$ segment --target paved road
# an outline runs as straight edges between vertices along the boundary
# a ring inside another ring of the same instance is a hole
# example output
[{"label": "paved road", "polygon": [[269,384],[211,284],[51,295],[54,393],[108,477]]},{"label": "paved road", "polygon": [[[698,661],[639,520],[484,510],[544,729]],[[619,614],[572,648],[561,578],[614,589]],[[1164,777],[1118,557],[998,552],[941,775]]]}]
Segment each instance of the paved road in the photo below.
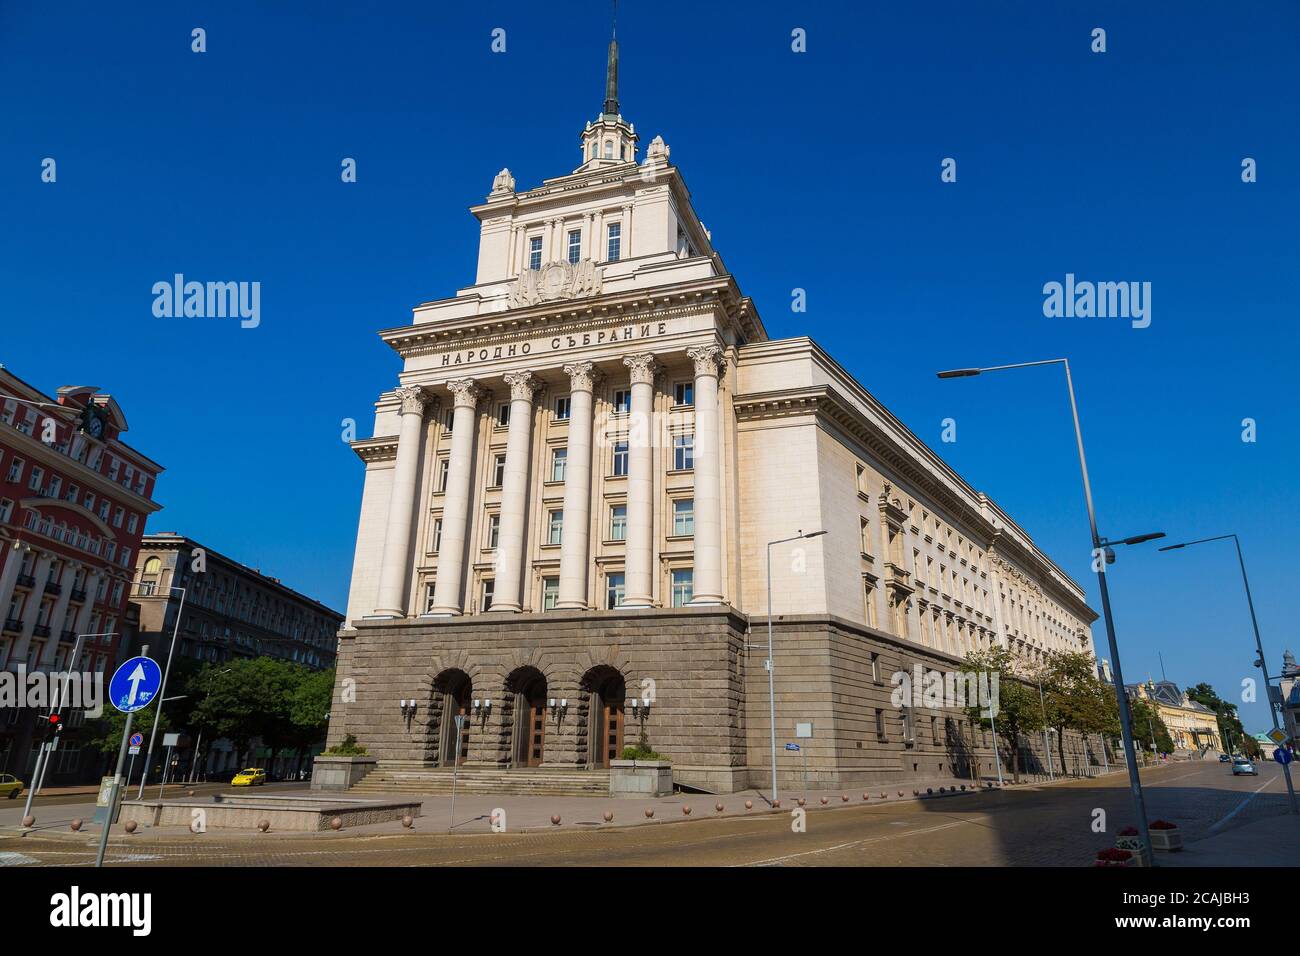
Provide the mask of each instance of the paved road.
[{"label": "paved road", "polygon": [[[793,832],[790,812],[612,827],[564,825],[553,830],[500,834],[435,834],[424,820],[414,833],[392,823],[391,829],[321,834],[225,835],[220,833],[114,836],[108,861],[131,865],[267,866],[432,865],[848,866],[1087,865],[1097,849],[1113,844],[1114,832],[1131,822],[1126,777],[1120,774],[1092,780],[883,805],[854,805],[822,809],[810,800],[804,833]],[[1261,776],[1233,778],[1225,765],[1200,761],[1154,768],[1143,773],[1149,814],[1179,823],[1189,844],[1245,824],[1286,814],[1285,788],[1276,765],[1261,764]],[[0,836],[0,864],[84,865],[94,857],[91,842],[83,835],[34,833],[24,838]],[[1093,832],[1099,811],[1104,811],[1107,833]],[[714,798],[695,798],[700,816]]]}]

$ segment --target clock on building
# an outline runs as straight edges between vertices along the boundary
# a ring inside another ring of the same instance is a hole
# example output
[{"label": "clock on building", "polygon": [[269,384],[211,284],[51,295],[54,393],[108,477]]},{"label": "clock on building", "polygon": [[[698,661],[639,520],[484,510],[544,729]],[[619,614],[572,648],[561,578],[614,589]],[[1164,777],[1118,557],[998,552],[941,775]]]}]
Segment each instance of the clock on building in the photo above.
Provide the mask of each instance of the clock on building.
[{"label": "clock on building", "polygon": [[81,427],[83,431],[91,437],[97,439],[102,438],[104,430],[104,422],[102,414],[95,406],[89,405],[83,410]]}]

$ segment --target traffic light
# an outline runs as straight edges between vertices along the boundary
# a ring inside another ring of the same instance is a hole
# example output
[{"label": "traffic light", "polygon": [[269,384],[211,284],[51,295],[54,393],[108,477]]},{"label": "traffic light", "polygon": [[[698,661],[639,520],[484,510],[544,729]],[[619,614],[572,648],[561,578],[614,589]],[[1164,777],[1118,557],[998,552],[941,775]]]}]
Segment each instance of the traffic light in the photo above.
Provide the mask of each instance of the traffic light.
[{"label": "traffic light", "polygon": [[38,717],[38,722],[37,729],[42,740],[47,741],[54,739],[62,732],[64,725],[59,714],[51,714]]}]

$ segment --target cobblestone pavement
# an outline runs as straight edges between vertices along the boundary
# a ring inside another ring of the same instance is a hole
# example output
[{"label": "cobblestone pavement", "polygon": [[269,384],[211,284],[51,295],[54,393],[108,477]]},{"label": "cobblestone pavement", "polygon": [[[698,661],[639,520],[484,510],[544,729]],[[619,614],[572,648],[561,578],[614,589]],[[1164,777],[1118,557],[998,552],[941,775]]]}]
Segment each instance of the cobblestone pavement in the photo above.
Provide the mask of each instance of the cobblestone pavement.
[{"label": "cobblestone pavement", "polygon": [[[1097,849],[1113,844],[1114,833],[1132,821],[1126,775],[1113,776],[945,798],[862,805],[808,800],[805,833],[793,832],[790,810],[771,811],[757,805],[749,815],[707,819],[717,797],[698,796],[657,802],[656,820],[632,827],[568,822],[551,829],[500,834],[435,832],[433,817],[423,817],[412,832],[395,823],[340,833],[242,835],[153,831],[112,837],[108,863],[125,865],[270,866],[465,866],[474,865],[687,866],[764,865],[768,866],[1087,865]],[[1179,823],[1188,844],[1287,812],[1286,793],[1278,767],[1262,764],[1260,777],[1233,778],[1223,764],[1203,762],[1175,764],[1142,772],[1149,815]],[[27,836],[0,835],[0,865],[80,866],[93,862],[93,838],[80,834],[35,831]],[[1095,833],[1091,828],[1098,809],[1106,812],[1107,834]],[[693,806],[691,819],[679,814],[683,802]]]}]

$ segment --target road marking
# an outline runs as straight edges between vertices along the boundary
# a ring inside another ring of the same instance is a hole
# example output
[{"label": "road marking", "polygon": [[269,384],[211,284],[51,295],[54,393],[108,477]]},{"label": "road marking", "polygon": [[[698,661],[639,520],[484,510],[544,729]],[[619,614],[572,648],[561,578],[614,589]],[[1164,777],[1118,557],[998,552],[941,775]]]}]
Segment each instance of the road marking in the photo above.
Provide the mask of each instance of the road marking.
[{"label": "road marking", "polygon": [[732,865],[735,866],[770,866],[794,859],[892,840],[902,837],[909,837],[943,830],[976,822],[972,820],[960,820],[955,822],[918,830],[911,830],[906,833],[887,835],[806,851],[768,859]]},{"label": "road marking", "polygon": [[1220,820],[1209,828],[1208,833],[1212,833],[1225,824],[1250,803],[1260,791],[1275,782],[1276,777],[1265,782],[1258,787],[1235,808]]}]

